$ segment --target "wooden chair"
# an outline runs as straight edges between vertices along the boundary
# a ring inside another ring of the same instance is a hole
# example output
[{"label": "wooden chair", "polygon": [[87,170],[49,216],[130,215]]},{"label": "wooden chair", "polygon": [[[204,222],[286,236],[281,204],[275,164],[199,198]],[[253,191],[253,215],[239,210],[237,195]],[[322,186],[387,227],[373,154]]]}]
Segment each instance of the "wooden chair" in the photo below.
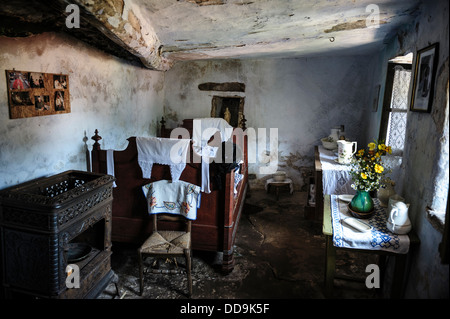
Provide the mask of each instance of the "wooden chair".
[{"label": "wooden chair", "polygon": [[[191,237],[191,221],[180,215],[160,214],[153,214],[153,232],[147,239],[138,250],[140,278],[140,296],[143,292],[143,287],[144,267],[143,262],[145,257],[174,258],[184,256],[186,260],[186,269],[188,280],[188,292],[189,299],[192,295],[191,259],[192,244]],[[158,230],[157,225],[159,220],[163,221],[182,221],[186,222],[186,231]]]}]

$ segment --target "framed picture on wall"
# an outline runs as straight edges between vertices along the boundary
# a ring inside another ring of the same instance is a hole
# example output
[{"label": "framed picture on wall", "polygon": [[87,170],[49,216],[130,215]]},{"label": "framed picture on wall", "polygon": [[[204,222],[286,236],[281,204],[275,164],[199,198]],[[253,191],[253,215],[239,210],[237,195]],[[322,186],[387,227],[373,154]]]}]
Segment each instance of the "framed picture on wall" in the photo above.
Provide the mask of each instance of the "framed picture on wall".
[{"label": "framed picture on wall", "polygon": [[436,72],[438,61],[438,52],[439,44],[435,43],[417,52],[413,81],[413,85],[410,108],[411,111],[424,112],[430,112],[431,110],[433,99],[434,87]]},{"label": "framed picture on wall", "polygon": [[14,69],[12,70],[6,70],[7,84],[9,104],[10,118],[13,119],[57,114],[70,113],[69,76],[66,74],[58,74],[38,72],[20,71]]}]

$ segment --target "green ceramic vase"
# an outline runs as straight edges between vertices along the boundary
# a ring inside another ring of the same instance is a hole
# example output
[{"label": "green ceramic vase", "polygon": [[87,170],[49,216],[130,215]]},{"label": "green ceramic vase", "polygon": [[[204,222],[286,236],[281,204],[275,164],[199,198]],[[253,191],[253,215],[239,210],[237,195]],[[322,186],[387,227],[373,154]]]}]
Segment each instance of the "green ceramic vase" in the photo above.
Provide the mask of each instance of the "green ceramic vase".
[{"label": "green ceramic vase", "polygon": [[373,200],[370,195],[368,191],[361,191],[359,189],[351,201],[350,205],[353,210],[360,213],[367,213],[373,210],[374,206],[374,204]]}]

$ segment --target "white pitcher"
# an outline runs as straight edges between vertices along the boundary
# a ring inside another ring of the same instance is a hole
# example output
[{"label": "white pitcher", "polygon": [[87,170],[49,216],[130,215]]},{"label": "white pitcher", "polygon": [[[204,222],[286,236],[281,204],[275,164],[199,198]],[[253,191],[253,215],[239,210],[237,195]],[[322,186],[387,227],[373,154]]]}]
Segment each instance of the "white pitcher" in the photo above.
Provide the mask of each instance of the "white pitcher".
[{"label": "white pitcher", "polygon": [[388,215],[390,214],[393,205],[399,202],[405,202],[405,199],[399,195],[398,194],[394,194],[389,197],[387,211]]},{"label": "white pitcher", "polygon": [[340,136],[340,128],[332,128],[329,137],[333,138],[334,141],[338,141]]},{"label": "white pitcher", "polygon": [[356,153],[357,149],[357,142],[351,142],[343,140],[339,140],[337,141],[338,147],[338,162],[341,164],[348,164],[351,162],[352,156]]},{"label": "white pitcher", "polygon": [[411,229],[411,223],[408,214],[409,204],[406,204],[402,201],[397,201],[391,204],[390,212],[388,210],[388,219],[386,225],[388,229],[397,234],[404,234],[408,233]]}]

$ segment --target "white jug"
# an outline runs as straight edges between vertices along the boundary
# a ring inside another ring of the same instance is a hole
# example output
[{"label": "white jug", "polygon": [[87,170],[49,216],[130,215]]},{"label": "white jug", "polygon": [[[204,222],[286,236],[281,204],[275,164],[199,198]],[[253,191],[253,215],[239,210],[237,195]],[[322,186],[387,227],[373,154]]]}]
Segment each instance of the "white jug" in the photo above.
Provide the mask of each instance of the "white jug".
[{"label": "white jug", "polygon": [[334,141],[338,141],[340,136],[340,127],[338,128],[332,128],[329,137],[333,138]]},{"label": "white jug", "polygon": [[411,229],[411,223],[408,214],[409,204],[406,204],[402,201],[397,201],[390,203],[390,210],[388,210],[388,219],[386,225],[388,229],[397,234],[404,234],[408,233]]},{"label": "white jug", "polygon": [[357,149],[357,142],[351,142],[343,140],[339,140],[337,141],[338,147],[338,162],[341,164],[350,164],[351,160]]},{"label": "white jug", "polygon": [[404,198],[397,194],[394,194],[389,197],[387,210],[388,216],[390,213],[393,205],[399,202],[404,202],[405,200]]}]

